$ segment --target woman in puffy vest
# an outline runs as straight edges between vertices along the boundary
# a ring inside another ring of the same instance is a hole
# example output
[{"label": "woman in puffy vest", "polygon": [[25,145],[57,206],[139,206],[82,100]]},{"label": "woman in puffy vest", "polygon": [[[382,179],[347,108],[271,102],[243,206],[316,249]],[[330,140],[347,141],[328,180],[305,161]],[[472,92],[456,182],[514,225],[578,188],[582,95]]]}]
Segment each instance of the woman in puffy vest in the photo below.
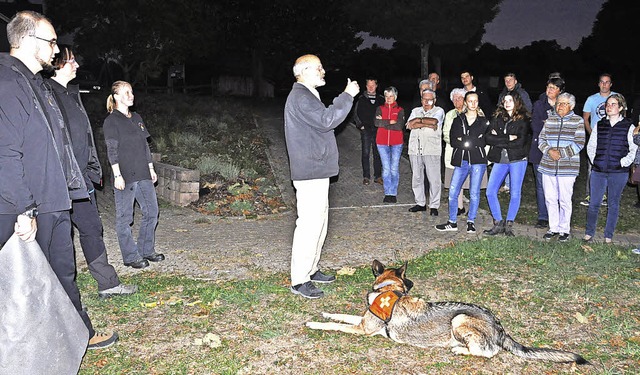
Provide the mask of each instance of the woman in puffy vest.
[{"label": "woman in puffy vest", "polygon": [[606,101],[606,117],[600,120],[593,129],[587,147],[587,153],[593,165],[590,180],[591,198],[587,213],[587,219],[584,242],[591,241],[595,235],[597,220],[603,196],[608,189],[608,209],[606,223],[604,231],[605,243],[611,243],[618,218],[619,208],[622,193],[628,179],[629,169],[634,160],[638,146],[633,141],[634,126],[631,120],[625,117],[627,108],[625,98],[620,94],[615,93],[609,96]]},{"label": "woman in puffy vest", "polygon": [[382,166],[382,176],[385,196],[383,200],[384,203],[397,203],[396,199],[399,181],[399,164],[404,141],[403,132],[405,121],[404,110],[396,103],[398,92],[395,87],[391,86],[384,90],[385,103],[376,110],[375,126],[377,127],[376,144],[380,155]]}]

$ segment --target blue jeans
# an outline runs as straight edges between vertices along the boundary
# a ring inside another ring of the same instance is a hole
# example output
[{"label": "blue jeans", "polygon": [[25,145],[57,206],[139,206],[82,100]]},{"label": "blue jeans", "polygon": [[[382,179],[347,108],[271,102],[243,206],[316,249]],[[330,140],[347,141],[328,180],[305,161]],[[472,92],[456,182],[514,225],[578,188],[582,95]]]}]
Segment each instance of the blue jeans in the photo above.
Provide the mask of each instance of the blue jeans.
[{"label": "blue jeans", "polygon": [[376,140],[376,134],[377,128],[373,128],[373,131],[369,130],[365,126],[365,129],[361,131],[361,152],[363,175],[364,178],[371,178],[370,163],[370,155],[373,154],[373,166],[374,172],[373,177],[377,178],[381,177],[381,159],[375,142]]},{"label": "blue jeans", "polygon": [[536,200],[538,212],[538,220],[549,221],[549,216],[546,204],[542,180],[542,175],[538,169],[540,164],[535,164],[531,163],[535,177],[536,191]]},{"label": "blue jeans", "polygon": [[377,145],[381,160],[382,168],[382,174],[384,190],[384,195],[397,196],[397,193],[399,181],[399,163],[403,147],[403,143],[399,145],[388,146],[382,145]]},{"label": "blue jeans", "polygon": [[[114,189],[116,209],[116,231],[120,248],[124,263],[130,263],[140,261],[143,257],[155,254],[155,229],[157,225],[159,209],[154,185],[151,180],[144,180],[128,183],[123,190]],[[131,227],[134,216],[134,201],[137,201],[142,213],[137,243],[133,239]]]},{"label": "blue jeans", "polygon": [[509,221],[514,221],[519,209],[521,200],[521,192],[522,184],[526,170],[527,164],[526,160],[509,163],[494,163],[488,181],[486,192],[488,202],[493,218],[498,221],[503,220],[500,204],[498,197],[498,192],[506,176],[510,176],[510,200],[506,220]]},{"label": "blue jeans", "polygon": [[449,210],[449,222],[457,223],[458,199],[462,185],[469,174],[471,175],[469,188],[470,200],[468,218],[467,222],[474,222],[477,214],[480,198],[480,189],[483,177],[487,167],[487,164],[474,164],[470,165],[467,161],[462,161],[461,167],[455,166],[451,181],[448,198]]},{"label": "blue jeans", "polygon": [[598,215],[604,194],[608,191],[608,209],[606,223],[604,233],[604,238],[613,238],[613,234],[618,221],[619,207],[622,193],[628,179],[628,172],[618,173],[605,173],[592,170],[590,177],[590,202],[587,212],[586,235],[594,236],[596,229]]}]

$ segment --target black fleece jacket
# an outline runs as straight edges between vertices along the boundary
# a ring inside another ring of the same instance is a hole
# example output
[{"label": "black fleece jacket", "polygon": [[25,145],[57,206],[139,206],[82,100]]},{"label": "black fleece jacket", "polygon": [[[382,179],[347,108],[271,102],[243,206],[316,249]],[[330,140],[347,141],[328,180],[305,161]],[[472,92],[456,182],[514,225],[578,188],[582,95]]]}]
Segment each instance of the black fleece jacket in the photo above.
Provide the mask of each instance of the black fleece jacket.
[{"label": "black fleece jacket", "polygon": [[[506,120],[501,117],[493,117],[485,134],[485,138],[486,144],[491,146],[486,158],[492,162],[496,163],[500,162],[503,149],[507,149],[507,154],[510,161],[524,160],[528,155],[530,150],[531,134],[530,121],[524,119],[513,121],[509,119]],[[514,135],[518,137],[511,142],[510,135]],[[497,134],[491,134],[494,129]]]}]

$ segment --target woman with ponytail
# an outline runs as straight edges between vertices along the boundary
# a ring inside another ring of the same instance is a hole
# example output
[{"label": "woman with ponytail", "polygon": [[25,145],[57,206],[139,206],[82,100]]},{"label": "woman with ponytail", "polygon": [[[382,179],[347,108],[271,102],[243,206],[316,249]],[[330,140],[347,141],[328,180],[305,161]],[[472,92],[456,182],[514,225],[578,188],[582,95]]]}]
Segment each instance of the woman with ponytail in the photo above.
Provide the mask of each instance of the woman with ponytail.
[{"label": "woman with ponytail", "polygon": [[[131,85],[124,81],[115,81],[112,86],[106,105],[109,115],[105,120],[103,127],[109,162],[111,166],[114,179],[113,183],[116,208],[116,230],[119,244],[125,266],[136,268],[146,268],[150,262],[157,262],[165,259],[165,255],[155,252],[155,232],[158,216],[158,204],[154,184],[157,180],[147,139],[150,135],[139,113],[129,111],[135,100]],[[138,201],[142,214],[137,243],[133,238],[131,227],[133,220],[134,201]]]}]

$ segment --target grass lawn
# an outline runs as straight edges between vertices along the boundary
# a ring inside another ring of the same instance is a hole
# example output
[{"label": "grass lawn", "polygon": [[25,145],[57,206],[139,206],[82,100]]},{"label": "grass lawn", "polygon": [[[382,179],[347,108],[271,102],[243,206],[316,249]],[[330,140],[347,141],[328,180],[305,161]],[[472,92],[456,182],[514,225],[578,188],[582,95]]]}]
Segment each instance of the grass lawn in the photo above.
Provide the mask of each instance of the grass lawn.
[{"label": "grass lawn", "polygon": [[305,300],[288,292],[288,274],[266,274],[257,280],[218,283],[146,273],[124,281],[137,283],[144,293],[101,301],[97,297],[95,284],[88,273],[79,274],[80,288],[97,329],[117,329],[122,340],[112,348],[86,353],[80,374],[374,374],[387,373],[410,374],[464,374],[468,373],[503,374],[635,374],[640,368],[640,258],[630,254],[626,248],[599,244],[584,247],[576,238],[564,244],[526,239],[502,237],[466,242],[439,249],[409,263],[408,276],[416,284],[411,294],[429,300],[452,300],[480,304],[492,310],[512,337],[524,345],[552,347],[580,353],[595,365],[575,367],[571,365],[524,361],[504,351],[491,359],[455,356],[445,348],[420,349],[394,343],[388,339],[308,330],[303,323],[313,320],[322,321],[321,311],[361,314],[365,308],[364,297],[374,280],[368,268],[357,269],[353,275],[339,275],[337,282],[324,287],[327,297],[317,300]]}]

